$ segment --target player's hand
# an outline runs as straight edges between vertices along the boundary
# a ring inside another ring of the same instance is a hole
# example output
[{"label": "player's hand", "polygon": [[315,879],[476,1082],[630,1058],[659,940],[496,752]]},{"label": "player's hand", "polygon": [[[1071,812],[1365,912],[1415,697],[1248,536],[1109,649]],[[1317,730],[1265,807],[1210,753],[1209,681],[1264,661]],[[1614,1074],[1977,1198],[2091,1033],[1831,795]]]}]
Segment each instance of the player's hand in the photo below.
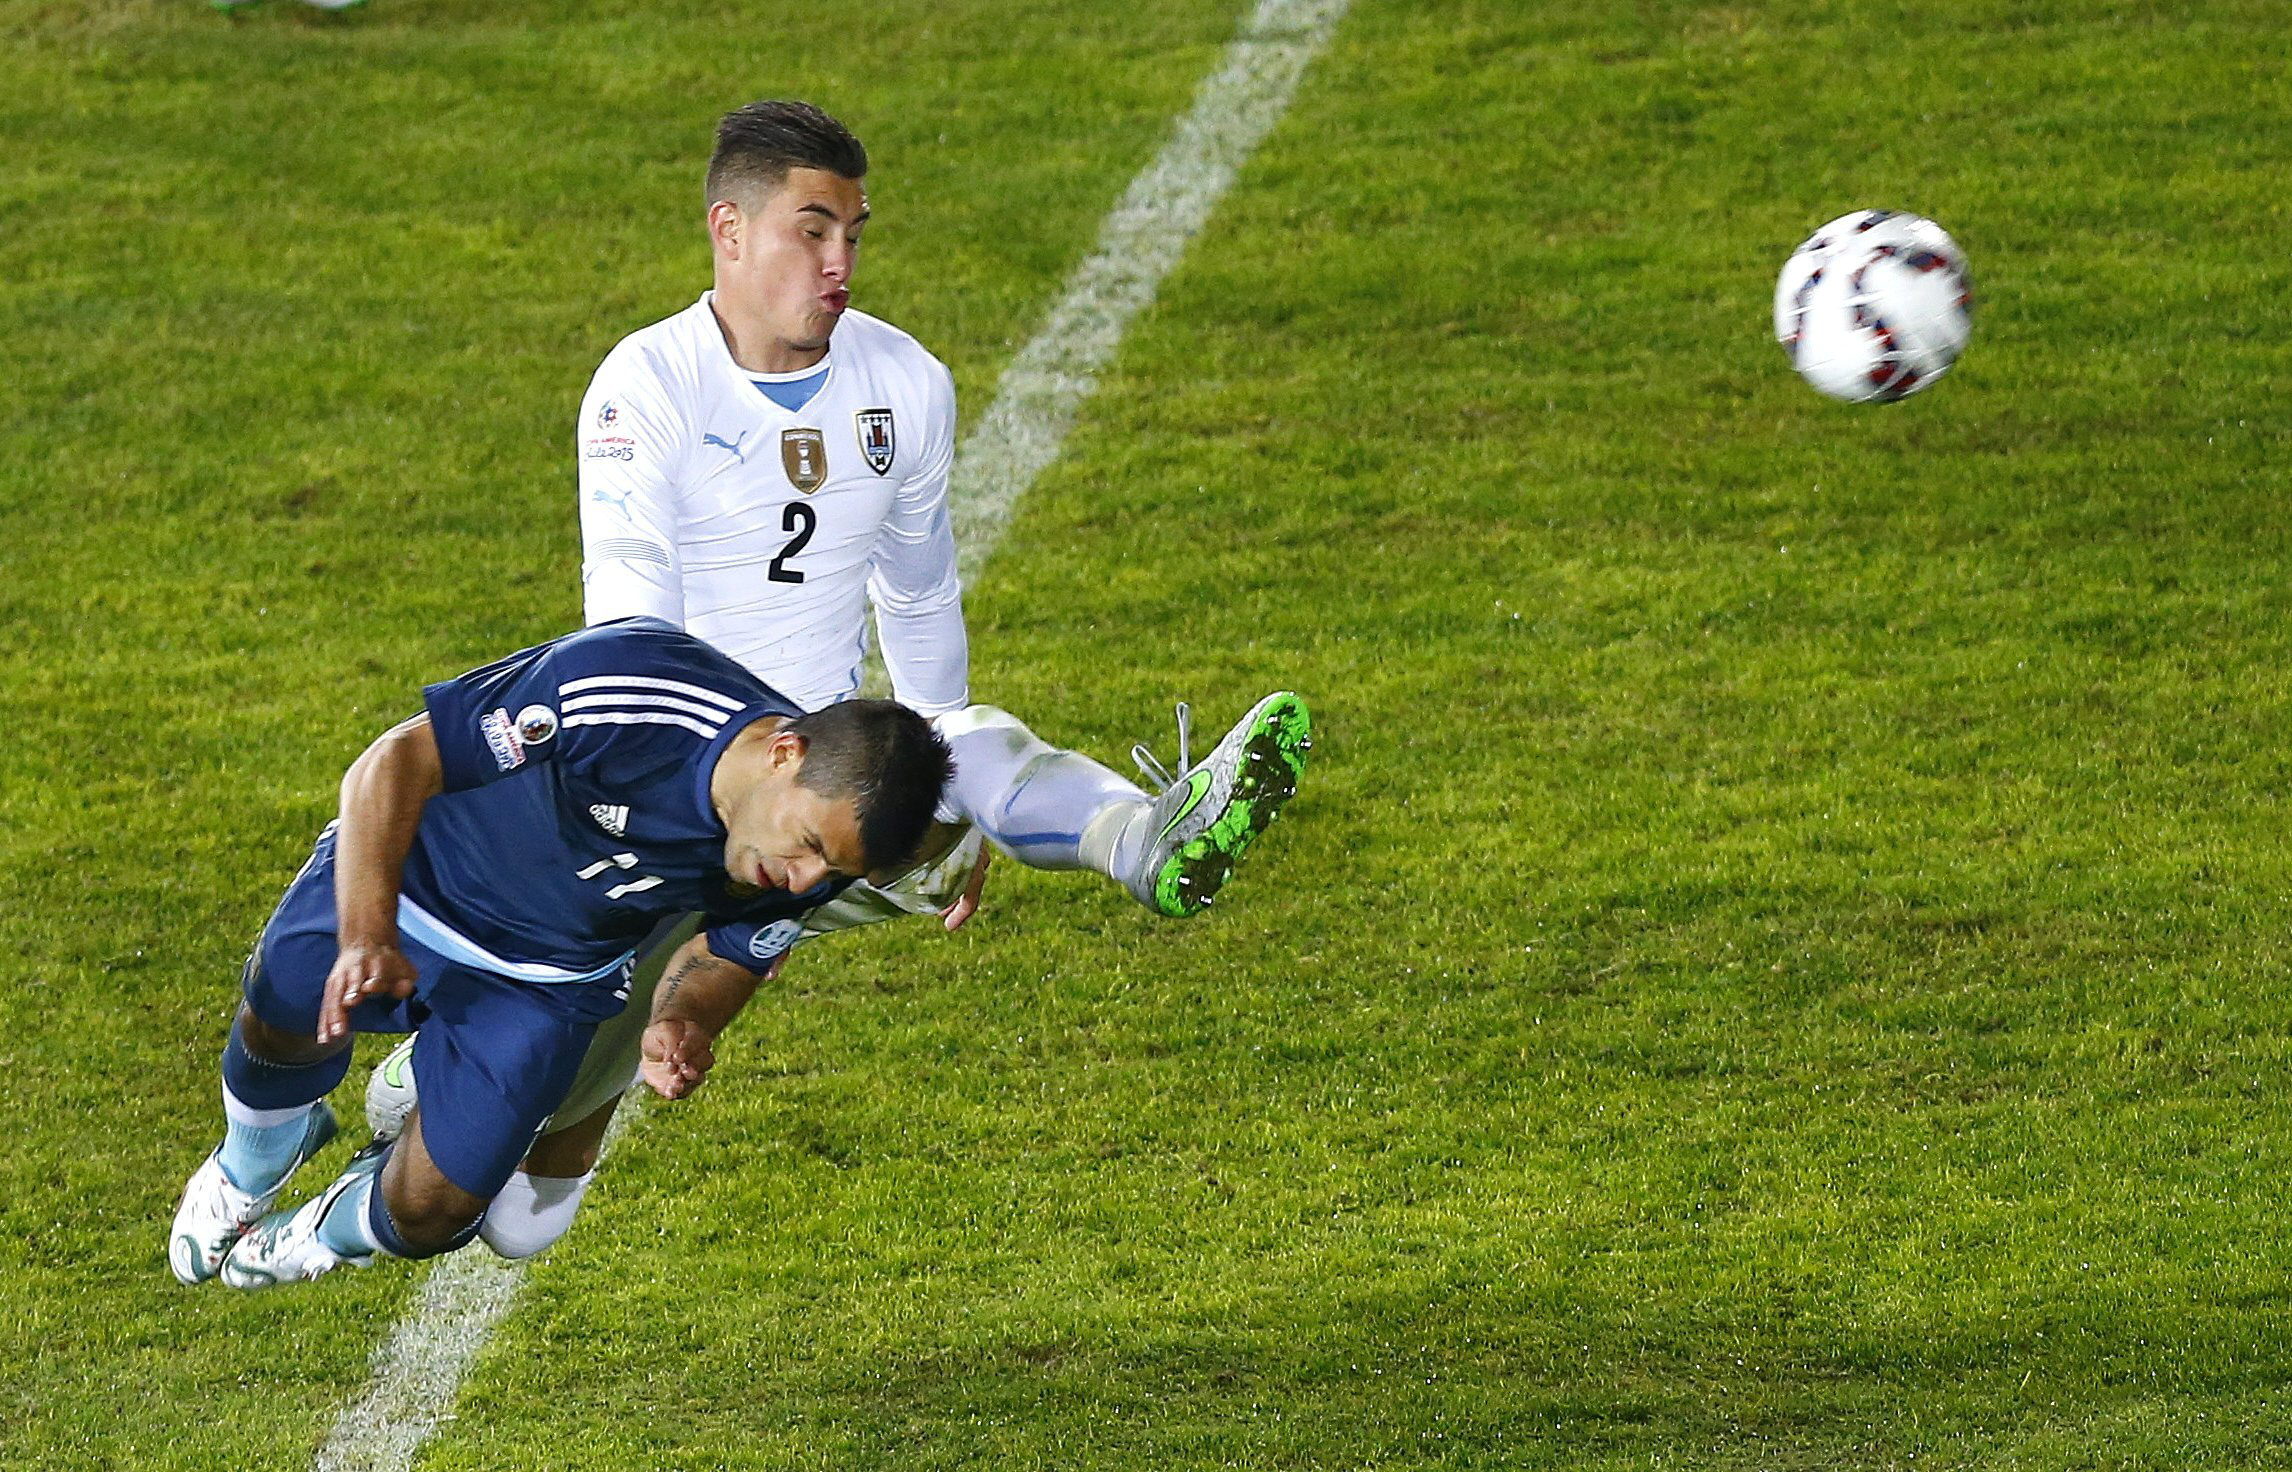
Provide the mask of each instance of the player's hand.
[{"label": "player's hand", "polygon": [[977,911],[992,857],[992,850],[983,843],[963,894],[950,905],[938,912],[946,931],[951,933],[960,929]]},{"label": "player's hand", "polygon": [[317,1022],[316,1041],[324,1045],[347,1037],[351,1031],[350,1012],[364,1001],[377,997],[401,999],[412,994],[417,980],[416,969],[395,945],[353,944],[341,947],[328,977]]},{"label": "player's hand", "polygon": [[641,1039],[641,1077],[662,1099],[675,1100],[687,1097],[700,1086],[713,1063],[712,1034],[695,1022],[674,1018],[655,1021],[648,1026]]}]

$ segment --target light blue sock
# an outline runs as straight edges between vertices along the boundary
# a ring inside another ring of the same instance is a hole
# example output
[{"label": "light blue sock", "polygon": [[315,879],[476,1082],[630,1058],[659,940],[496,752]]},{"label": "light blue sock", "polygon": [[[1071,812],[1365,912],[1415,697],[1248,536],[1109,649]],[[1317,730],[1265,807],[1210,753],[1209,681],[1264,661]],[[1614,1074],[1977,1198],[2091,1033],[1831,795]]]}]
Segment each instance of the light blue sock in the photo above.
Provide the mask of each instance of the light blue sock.
[{"label": "light blue sock", "polygon": [[319,1224],[317,1234],[319,1241],[340,1257],[362,1258],[374,1255],[380,1247],[368,1230],[369,1197],[378,1187],[379,1171],[366,1173],[363,1179],[343,1192],[335,1201]]},{"label": "light blue sock", "polygon": [[277,1187],[292,1169],[309,1126],[314,1103],[278,1109],[255,1109],[224,1089],[226,1132],[219,1159],[226,1176],[239,1189],[258,1196]]}]

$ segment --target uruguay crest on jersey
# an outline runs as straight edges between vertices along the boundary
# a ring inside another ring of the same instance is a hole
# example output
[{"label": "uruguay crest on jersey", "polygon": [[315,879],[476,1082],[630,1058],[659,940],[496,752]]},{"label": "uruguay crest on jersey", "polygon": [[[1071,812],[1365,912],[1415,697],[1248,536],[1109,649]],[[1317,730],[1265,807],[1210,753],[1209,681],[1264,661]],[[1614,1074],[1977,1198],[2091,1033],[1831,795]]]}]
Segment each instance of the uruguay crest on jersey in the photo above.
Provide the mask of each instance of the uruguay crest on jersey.
[{"label": "uruguay crest on jersey", "polygon": [[871,408],[858,411],[855,415],[855,426],[862,455],[871,469],[879,476],[888,474],[896,453],[893,411],[888,408]]}]

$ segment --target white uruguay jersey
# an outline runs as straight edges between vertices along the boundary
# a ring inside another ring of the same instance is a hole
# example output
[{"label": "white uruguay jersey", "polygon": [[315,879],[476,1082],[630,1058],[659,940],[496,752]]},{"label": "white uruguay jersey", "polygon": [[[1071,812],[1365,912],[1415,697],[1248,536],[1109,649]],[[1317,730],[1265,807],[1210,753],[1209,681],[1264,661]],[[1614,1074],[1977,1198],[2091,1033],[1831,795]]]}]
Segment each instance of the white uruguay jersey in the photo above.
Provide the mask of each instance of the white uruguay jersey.
[{"label": "white uruguay jersey", "polygon": [[584,398],[577,432],[586,619],[591,623],[640,614],[662,618],[705,640],[808,710],[851,696],[858,688],[871,600],[896,695],[928,717],[967,704],[967,651],[947,494],[955,432],[954,388],[948,370],[909,335],[859,311],[847,311],[833,332],[822,385],[793,412],[768,398],[757,382],[811,376],[752,374],[734,362],[714,315],[710,293],[683,312],[627,336],[605,357]]}]

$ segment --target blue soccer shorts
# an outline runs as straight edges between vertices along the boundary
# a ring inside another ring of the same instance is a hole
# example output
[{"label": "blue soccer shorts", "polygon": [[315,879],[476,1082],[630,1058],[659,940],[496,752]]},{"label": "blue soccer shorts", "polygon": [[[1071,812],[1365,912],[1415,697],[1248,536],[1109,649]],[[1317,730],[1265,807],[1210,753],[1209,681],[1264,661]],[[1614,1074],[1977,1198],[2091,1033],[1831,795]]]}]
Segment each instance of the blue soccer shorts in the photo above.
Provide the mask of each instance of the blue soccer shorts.
[{"label": "blue soccer shorts", "polygon": [[[419,973],[415,990],[407,999],[371,998],[351,1011],[356,1032],[415,1033],[414,1071],[420,1082],[420,1130],[428,1153],[446,1177],[463,1190],[488,1201],[499,1192],[569,1090],[600,1019],[620,1010],[613,984],[543,986],[468,967],[401,937],[400,947]],[[326,981],[337,955],[333,832],[329,829],[267,923],[244,981],[245,1000],[262,1022],[297,1035],[314,1035]]]}]

